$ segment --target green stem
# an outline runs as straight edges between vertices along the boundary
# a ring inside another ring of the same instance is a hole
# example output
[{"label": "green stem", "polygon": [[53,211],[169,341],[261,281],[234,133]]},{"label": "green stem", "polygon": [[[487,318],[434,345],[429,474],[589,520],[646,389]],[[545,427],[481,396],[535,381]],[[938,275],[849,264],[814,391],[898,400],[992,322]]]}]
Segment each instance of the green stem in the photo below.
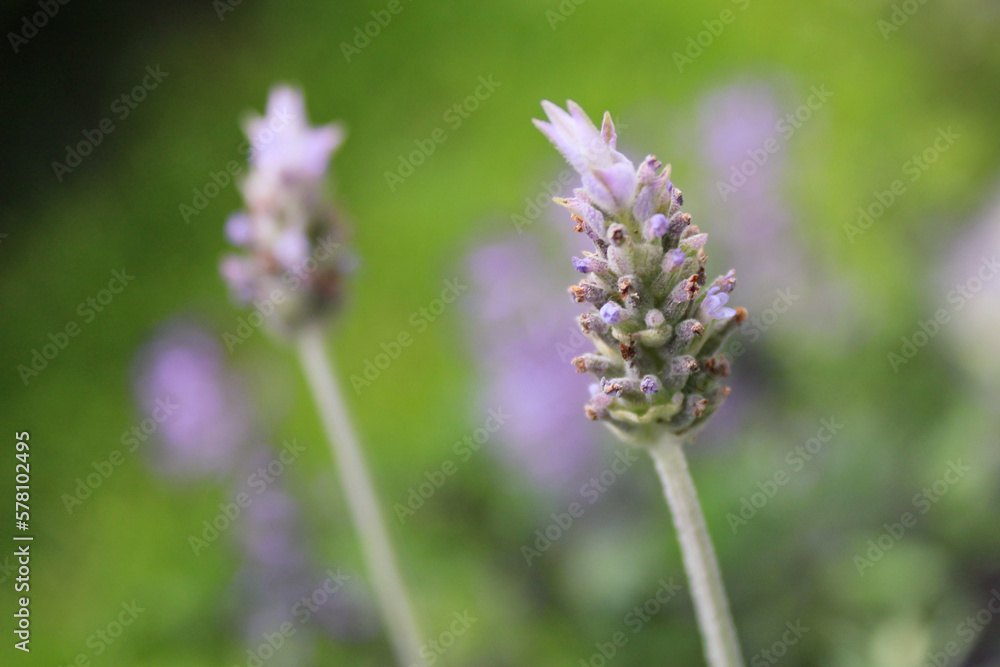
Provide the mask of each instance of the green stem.
[{"label": "green stem", "polygon": [[298,353],[317,407],[369,570],[378,604],[398,661],[402,666],[417,667],[424,665],[419,653],[419,632],[361,449],[335,378],[333,367],[327,354],[322,329],[316,327],[302,331],[297,340]]},{"label": "green stem", "polygon": [[743,667],[743,661],[736,632],[713,547],[683,450],[683,441],[673,436],[668,436],[649,448],[664,486],[666,498],[674,520],[708,663],[712,667]]}]

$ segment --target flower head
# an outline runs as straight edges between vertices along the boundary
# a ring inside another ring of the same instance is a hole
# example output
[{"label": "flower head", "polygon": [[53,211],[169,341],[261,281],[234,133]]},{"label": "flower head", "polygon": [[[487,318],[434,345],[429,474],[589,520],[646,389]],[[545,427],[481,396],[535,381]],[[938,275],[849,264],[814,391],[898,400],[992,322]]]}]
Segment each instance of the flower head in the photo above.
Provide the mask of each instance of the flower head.
[{"label": "flower head", "polygon": [[274,329],[286,332],[334,312],[341,303],[344,276],[352,261],[342,246],[343,231],[335,211],[324,197],[323,186],[332,154],[344,140],[344,130],[337,124],[315,127],[308,125],[303,97],[299,91],[286,86],[277,86],[270,94],[265,117],[252,117],[244,126],[253,148],[249,158],[251,169],[240,187],[247,207],[229,216],[225,226],[225,235],[232,244],[245,252],[224,257],[220,271],[236,299],[245,303],[256,302],[262,314],[267,315]]},{"label": "flower head", "polygon": [[569,210],[576,227],[594,243],[595,252],[573,259],[574,268],[587,275],[569,290],[576,301],[590,303],[594,311],[579,318],[582,331],[596,349],[573,360],[579,372],[588,372],[600,378],[585,409],[589,418],[606,422],[622,439],[639,444],[650,442],[664,431],[687,437],[699,429],[730,392],[719,381],[730,372],[726,358],[718,353],[727,336],[747,317],[746,310],[726,307],[736,279],[732,271],[706,286],[706,235],[691,223],[691,215],[682,211],[683,193],[670,181],[670,169],[650,154],[637,168],[615,148],[616,134],[608,113],[599,131],[577,104],[568,101],[568,112],[544,101],[542,105],[550,122],[534,122],[581,175],[583,187],[570,198],[555,201]]}]

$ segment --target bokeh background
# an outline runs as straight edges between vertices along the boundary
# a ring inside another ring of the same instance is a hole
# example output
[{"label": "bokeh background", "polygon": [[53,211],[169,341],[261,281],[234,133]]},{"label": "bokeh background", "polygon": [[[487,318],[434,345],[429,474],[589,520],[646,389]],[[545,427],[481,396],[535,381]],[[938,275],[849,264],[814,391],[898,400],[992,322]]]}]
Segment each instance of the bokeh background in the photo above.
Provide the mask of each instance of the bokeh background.
[{"label": "bokeh background", "polygon": [[[575,375],[571,255],[586,247],[546,192],[568,167],[530,123],[541,99],[579,101],[595,119],[607,108],[618,122],[619,145],[635,162],[651,152],[671,163],[695,221],[710,234],[710,269],[736,267],[740,282],[732,300],[756,315],[734,351],[733,395],[689,453],[750,665],[1000,665],[999,594],[1000,279],[995,278],[1000,236],[1000,12],[993,2],[719,1],[701,3],[568,0],[503,2],[175,2],[71,2],[38,19],[38,2],[5,2],[2,86],[2,332],[3,498],[12,499],[14,432],[30,431],[32,487],[32,652],[13,651],[12,516],[0,521],[4,665],[388,665],[392,656],[378,626],[355,538],[308,393],[290,350],[259,330],[230,352],[223,340],[248,313],[232,304],[217,274],[226,215],[241,204],[236,186],[218,187],[194,216],[183,213],[232,159],[242,162],[240,122],[279,81],[303,87],[313,123],[342,120],[350,135],[335,159],[330,191],[350,219],[358,262],[349,302],[329,338],[428,639],[448,643],[436,665],[702,665],[700,642],[670,519],[649,461],[641,457],[621,475],[606,474],[622,447],[582,416],[587,381]],[[198,550],[191,543],[252,478],[285,444],[303,449],[216,538]],[[587,511],[535,559],[523,551],[575,500]],[[350,382],[402,331],[414,339],[371,383],[354,390]],[[115,126],[69,174],[52,169],[106,117]],[[410,516],[395,510],[449,459],[458,469]],[[18,370],[72,321],[81,329],[36,376]],[[183,406],[141,441],[126,438],[169,393]],[[431,306],[450,280],[465,286],[458,299],[419,329],[412,316]],[[491,408],[510,415],[477,451],[455,446],[485,424]],[[167,74],[124,116],[119,98],[141,83],[149,66]],[[123,269],[135,279],[98,312],[86,306]],[[260,646],[289,617],[297,631],[273,652]],[[309,615],[295,605],[336,577],[338,582]],[[391,6],[399,11],[366,42],[356,36]],[[439,127],[447,138],[428,155],[409,157]],[[672,579],[684,587],[665,603],[648,603]],[[606,660],[599,651],[620,630],[628,641]],[[390,186],[385,174],[422,158],[411,174]],[[824,419],[839,425],[833,439],[817,441]],[[498,83],[484,99],[472,100],[482,78]],[[448,638],[456,614],[474,619]],[[908,511],[916,521],[902,531],[893,525]],[[595,495],[588,479],[615,481]]]}]

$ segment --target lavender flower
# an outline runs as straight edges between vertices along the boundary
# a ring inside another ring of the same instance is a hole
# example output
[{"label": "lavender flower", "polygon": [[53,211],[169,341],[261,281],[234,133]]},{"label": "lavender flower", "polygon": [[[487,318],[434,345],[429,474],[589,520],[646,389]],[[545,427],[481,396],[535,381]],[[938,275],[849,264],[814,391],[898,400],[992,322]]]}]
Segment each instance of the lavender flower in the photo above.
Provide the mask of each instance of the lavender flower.
[{"label": "lavender flower", "polygon": [[599,131],[576,103],[568,102],[569,113],[548,102],[542,102],[550,122],[533,121],[582,176],[583,188],[575,190],[573,198],[555,200],[569,210],[578,231],[587,235],[595,246],[594,258],[605,262],[588,264],[589,274],[569,291],[577,302],[587,302],[599,312],[600,320],[584,315],[580,321],[581,329],[597,349],[573,360],[579,372],[589,372],[602,379],[585,408],[589,418],[604,421],[623,439],[637,443],[654,442],[663,431],[686,437],[699,429],[730,392],[719,380],[728,374],[728,365],[718,352],[725,339],[747,316],[746,310],[725,307],[735,280],[732,273],[717,279],[705,289],[706,236],[691,221],[691,215],[682,212],[683,196],[670,180],[670,169],[650,154],[637,168],[615,148],[616,132],[608,112]]},{"label": "lavender flower", "polygon": [[[177,323],[166,326],[139,354],[135,383],[136,398],[143,413],[152,415],[157,419],[155,438],[160,445],[152,454],[158,469],[168,475],[189,477],[224,473],[232,469],[237,462],[243,445],[250,433],[251,415],[241,388],[235,378],[224,369],[221,347],[213,337],[196,325]],[[175,406],[169,412],[163,408],[164,404]],[[143,431],[143,441],[150,434]]]},{"label": "lavender flower", "polygon": [[[790,174],[784,136],[778,129],[783,113],[770,87],[762,83],[738,82],[710,92],[699,105],[699,152],[715,181],[712,188],[716,196],[705,196],[714,215],[731,217],[738,222],[727,227],[714,237],[717,248],[740,269],[748,307],[756,311],[766,310],[773,302],[776,291],[792,287],[796,293],[809,295],[795,306],[802,309],[801,324],[829,331],[850,322],[852,315],[841,306],[847,300],[843,285],[832,287],[833,281],[820,277],[822,263],[815,260],[797,232],[795,214],[783,192]],[[762,161],[759,157],[763,145],[776,141],[781,148]]]},{"label": "lavender flower", "polygon": [[483,410],[500,407],[512,417],[496,434],[500,452],[514,469],[525,472],[540,488],[557,495],[575,493],[580,479],[599,470],[599,458],[593,433],[579,420],[577,411],[566,397],[575,395],[585,401],[588,389],[583,379],[565,372],[559,358],[568,361],[587,341],[568,323],[575,310],[570,302],[549,298],[553,292],[538,286],[557,281],[542,270],[546,263],[536,244],[525,236],[495,242],[475,249],[468,257],[473,311],[470,320],[474,323],[475,357],[484,376]]},{"label": "lavender flower", "polygon": [[265,117],[252,118],[246,125],[246,132],[255,147],[250,157],[251,169],[241,187],[247,208],[230,216],[225,227],[226,238],[245,253],[226,256],[219,270],[238,302],[253,303],[266,315],[274,310],[270,322],[277,331],[290,333],[305,323],[319,319],[335,311],[342,301],[343,278],[352,261],[342,247],[343,232],[336,213],[323,196],[323,187],[331,155],[343,141],[344,133],[340,125],[308,126],[302,94],[286,85],[271,90]]},{"label": "lavender flower", "polygon": [[960,230],[944,256],[933,283],[929,288],[937,292],[943,284],[949,287],[944,303],[955,323],[946,327],[947,333],[957,344],[951,347],[953,355],[981,391],[976,392],[990,405],[994,405],[1000,395],[1000,342],[996,334],[1000,326],[1000,255],[1000,190],[996,189],[973,219]]},{"label": "lavender flower", "polygon": [[726,319],[736,316],[736,311],[731,308],[725,307],[729,297],[727,293],[721,292],[719,286],[713,286],[709,290],[703,302],[702,307],[708,317],[715,319]]}]

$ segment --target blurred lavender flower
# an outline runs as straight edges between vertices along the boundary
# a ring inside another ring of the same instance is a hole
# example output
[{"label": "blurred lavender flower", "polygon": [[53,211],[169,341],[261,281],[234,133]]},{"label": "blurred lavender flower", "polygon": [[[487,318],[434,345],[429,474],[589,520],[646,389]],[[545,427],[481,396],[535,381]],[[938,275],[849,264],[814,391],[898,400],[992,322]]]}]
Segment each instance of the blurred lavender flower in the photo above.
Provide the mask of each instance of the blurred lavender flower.
[{"label": "blurred lavender flower", "polygon": [[762,310],[772,301],[775,289],[804,284],[803,248],[795,243],[791,213],[780,191],[787,176],[785,150],[767,154],[766,161],[758,165],[752,161],[751,152],[761,150],[768,138],[781,139],[775,127],[782,116],[776,100],[766,86],[758,84],[736,84],[709,94],[699,106],[702,152],[711,171],[717,175],[714,188],[722,205],[719,212],[735,221],[727,229],[719,230],[718,239],[739,271],[750,302],[756,312]]},{"label": "blurred lavender flower", "polygon": [[[784,113],[769,86],[762,83],[741,82],[710,92],[699,105],[700,151],[712,175],[714,196],[706,197],[712,215],[733,220],[734,224],[723,226],[712,238],[739,273],[749,306],[754,313],[765,313],[779,293],[795,296],[796,325],[815,329],[824,346],[841,343],[850,336],[837,334],[851,328],[854,318],[843,281],[831,281],[823,273],[822,263],[799,236],[798,222],[783,193],[791,174],[787,162],[788,124],[782,124]],[[770,141],[779,146],[775,152],[764,149]],[[752,319],[747,329],[761,328]]]},{"label": "blurred lavender flower", "polygon": [[959,344],[952,346],[959,362],[978,384],[992,394],[987,400],[993,406],[1000,395],[1000,340],[996,333],[1000,328],[1000,236],[1000,189],[997,189],[971,225],[960,233],[946,254],[935,285],[946,285],[949,290],[946,307],[952,312],[955,322],[947,326],[948,333]]},{"label": "blurred lavender flower", "polygon": [[572,360],[579,372],[589,372],[601,380],[593,385],[585,413],[592,419],[604,421],[622,440],[645,444],[658,441],[663,431],[686,437],[700,429],[730,391],[718,381],[730,372],[726,358],[716,355],[727,336],[747,317],[746,310],[723,307],[736,281],[732,272],[715,280],[705,291],[706,235],[691,223],[691,215],[681,211],[683,196],[670,180],[670,169],[650,154],[637,168],[615,148],[617,137],[610,114],[606,113],[599,131],[578,105],[569,101],[569,114],[548,102],[542,102],[550,122],[533,121],[581,175],[584,188],[575,190],[573,198],[555,200],[569,211],[577,229],[593,241],[595,252],[583,252],[588,276],[569,289],[576,301],[590,303],[595,311],[579,316],[580,328],[596,349]]},{"label": "blurred lavender flower", "polygon": [[322,192],[330,157],[343,140],[343,131],[337,124],[311,128],[306,118],[303,94],[284,85],[270,91],[266,117],[250,119],[245,130],[254,147],[250,172],[241,187],[247,208],[230,216],[225,226],[225,237],[246,252],[223,258],[219,271],[237,300],[252,304],[259,314],[268,319],[273,330],[293,340],[315,400],[349,501],[348,505],[364,545],[363,552],[378,584],[374,587],[390,639],[400,662],[421,661],[420,635],[360,448],[339,391],[324,340],[323,324],[342,305],[345,276],[354,262],[341,245],[343,229],[332,206],[326,201]]},{"label": "blurred lavender flower", "polygon": [[[195,324],[182,322],[165,325],[141,351],[136,366],[135,388],[137,400],[144,412],[151,412],[168,401],[179,406],[159,423],[154,438],[162,445],[151,455],[156,469],[170,476],[226,476],[226,480],[242,479],[233,495],[243,493],[252,500],[239,518],[236,538],[245,562],[238,577],[239,611],[243,616],[249,642],[259,642],[263,632],[273,632],[285,621],[301,626],[304,612],[295,617],[295,605],[321,587],[328,575],[315,567],[308,553],[299,506],[276,479],[261,488],[266,477],[257,470],[270,464],[274,454],[254,435],[251,409],[236,375],[225,369],[225,358],[216,338]],[[334,582],[335,593],[315,593],[325,601],[309,612],[309,627],[343,640],[370,639],[378,630],[373,612],[351,576],[347,582]],[[296,649],[283,649],[282,664],[302,664],[312,648],[302,644]]]},{"label": "blurred lavender flower", "polygon": [[342,301],[343,280],[353,261],[342,245],[343,230],[335,211],[322,195],[330,157],[344,140],[343,128],[335,124],[312,128],[308,123],[301,92],[280,85],[270,92],[266,117],[251,118],[246,125],[246,132],[255,146],[250,158],[251,169],[241,186],[247,210],[232,214],[225,225],[226,238],[246,253],[225,256],[219,269],[235,298],[244,303],[252,302],[267,316],[271,308],[259,304],[264,301],[275,310],[270,322],[277,331],[289,333],[306,323],[321,319],[335,311]]},{"label": "blurred lavender flower", "polygon": [[[370,604],[362,594],[355,575],[336,569],[324,571],[316,567],[306,548],[307,543],[299,505],[284,489],[279,481],[274,481],[265,490],[246,484],[238,490],[252,498],[239,525],[238,538],[245,561],[236,581],[240,612],[243,616],[246,641],[255,646],[265,633],[274,633],[283,623],[290,623],[298,630],[290,643],[295,647],[282,649],[286,664],[303,664],[312,653],[316,633],[322,633],[336,640],[355,641],[371,639],[378,631],[378,624]],[[271,458],[263,450],[250,460],[265,467]]]},{"label": "blurred lavender flower", "polygon": [[224,368],[222,350],[214,338],[197,326],[186,323],[176,323],[165,326],[139,354],[134,381],[137,401],[143,414],[154,414],[161,402],[169,400],[178,405],[158,423],[154,438],[161,446],[151,453],[156,466],[164,474],[176,476],[218,475],[232,470],[238,460],[243,445],[250,435],[251,415],[240,385]]},{"label": "blurred lavender flower", "polygon": [[496,436],[504,446],[501,450],[515,469],[524,470],[542,488],[558,491],[566,488],[595,466],[599,458],[592,431],[580,420],[575,395],[582,401],[586,398],[586,382],[565,370],[565,365],[586,341],[568,322],[575,312],[571,304],[551,296],[557,291],[544,288],[548,277],[541,269],[546,263],[533,239],[519,237],[479,247],[468,256],[475,326],[476,358],[485,377],[484,407],[502,407],[512,418]]}]

